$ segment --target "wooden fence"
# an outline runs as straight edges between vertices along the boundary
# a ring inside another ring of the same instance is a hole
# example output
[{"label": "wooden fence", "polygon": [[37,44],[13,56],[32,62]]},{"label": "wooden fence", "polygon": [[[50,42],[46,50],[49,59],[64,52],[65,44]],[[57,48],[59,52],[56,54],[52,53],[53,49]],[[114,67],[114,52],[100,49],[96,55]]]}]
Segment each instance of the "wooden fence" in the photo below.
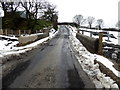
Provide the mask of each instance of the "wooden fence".
[{"label": "wooden fence", "polygon": [[0,29],[0,35],[3,35],[3,31],[4,30]]},{"label": "wooden fence", "polygon": [[13,30],[3,29],[5,30],[1,29],[0,30],[0,35],[8,35],[6,36],[12,35],[19,36],[27,34],[31,35],[29,34],[40,33],[48,33],[49,31],[49,29],[35,30],[37,31],[32,32],[32,30]]},{"label": "wooden fence", "polygon": [[23,34],[31,34],[31,30],[12,30],[4,29],[6,30],[0,29],[0,34],[3,35],[15,35],[19,36]]}]

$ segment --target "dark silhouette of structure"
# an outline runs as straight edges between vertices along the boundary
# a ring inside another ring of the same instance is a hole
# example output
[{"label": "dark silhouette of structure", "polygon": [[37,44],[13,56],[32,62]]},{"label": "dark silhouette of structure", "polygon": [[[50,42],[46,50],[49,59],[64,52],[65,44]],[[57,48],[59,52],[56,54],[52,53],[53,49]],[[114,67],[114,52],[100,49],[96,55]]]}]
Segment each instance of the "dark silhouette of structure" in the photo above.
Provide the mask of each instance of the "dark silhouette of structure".
[{"label": "dark silhouette of structure", "polygon": [[78,27],[80,26],[76,23],[72,22],[58,22],[58,25],[69,25],[77,27]]}]

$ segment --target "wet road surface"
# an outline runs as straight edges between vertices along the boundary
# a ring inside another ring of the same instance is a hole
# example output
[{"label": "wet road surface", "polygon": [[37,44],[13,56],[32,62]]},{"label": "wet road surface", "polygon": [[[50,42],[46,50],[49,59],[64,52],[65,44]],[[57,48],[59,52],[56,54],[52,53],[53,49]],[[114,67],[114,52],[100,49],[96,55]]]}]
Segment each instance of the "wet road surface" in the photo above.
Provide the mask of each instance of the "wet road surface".
[{"label": "wet road surface", "polygon": [[[53,39],[49,41],[47,45],[44,49],[40,50],[34,55],[30,58],[30,60],[23,65],[20,65],[18,69],[17,68],[14,74],[13,72],[13,76],[11,78],[18,74],[16,78],[14,78],[14,81],[11,81],[11,84],[9,84],[8,88],[84,88],[85,86],[84,80],[80,77],[75,65],[74,58],[71,52],[72,52],[71,50],[69,38],[69,31],[66,27],[62,26],[61,26],[58,33]],[[18,73],[22,70],[18,70],[23,68],[22,73]],[[85,77],[89,78],[87,76],[83,75],[84,79]],[[78,69],[82,72],[81,73],[83,72],[82,69]],[[89,83],[91,82],[87,80]],[[10,76],[9,78],[6,79],[10,79]],[[5,84],[5,81],[4,82]]]}]

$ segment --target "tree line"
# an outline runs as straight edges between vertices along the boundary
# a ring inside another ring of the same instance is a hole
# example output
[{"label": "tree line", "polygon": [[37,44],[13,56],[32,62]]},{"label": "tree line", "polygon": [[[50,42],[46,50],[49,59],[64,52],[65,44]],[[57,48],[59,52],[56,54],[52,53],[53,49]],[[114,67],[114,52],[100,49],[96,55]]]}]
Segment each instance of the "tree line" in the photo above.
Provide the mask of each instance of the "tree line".
[{"label": "tree line", "polygon": [[[99,19],[95,20],[96,19],[92,16],[87,16],[89,17],[85,18],[81,15],[75,15],[73,18],[73,22],[77,23],[79,26],[80,27],[84,24],[86,24],[87,23],[90,29],[91,29],[94,22],[96,21],[96,29],[97,27],[100,31],[101,30],[104,24],[104,20],[103,19]],[[118,21],[115,26],[118,27],[119,31],[120,29],[120,21]],[[107,28],[114,31],[115,30],[116,31],[118,29],[114,28]],[[106,29],[106,28],[105,27],[105,29]]]},{"label": "tree line", "polygon": [[2,17],[2,29],[6,29],[19,30],[17,29],[26,30],[32,30],[34,32],[36,30],[43,29],[41,28],[47,27],[53,25],[54,28],[57,29],[57,25],[56,25],[58,17],[58,12],[56,10],[56,6],[44,0],[34,0],[33,2],[29,0],[25,0],[18,2],[16,2],[15,0],[11,2],[0,2],[0,7],[4,12],[4,17]]},{"label": "tree line", "polygon": [[[75,15],[73,18],[73,22],[77,23],[79,26],[80,28],[81,26],[82,25],[86,23],[88,23],[90,30],[92,28],[92,24],[95,22],[95,18],[93,16],[89,16],[86,18],[85,18],[81,15]],[[97,22],[96,28],[98,28],[100,30],[104,24],[104,23],[103,19],[98,19]]]}]

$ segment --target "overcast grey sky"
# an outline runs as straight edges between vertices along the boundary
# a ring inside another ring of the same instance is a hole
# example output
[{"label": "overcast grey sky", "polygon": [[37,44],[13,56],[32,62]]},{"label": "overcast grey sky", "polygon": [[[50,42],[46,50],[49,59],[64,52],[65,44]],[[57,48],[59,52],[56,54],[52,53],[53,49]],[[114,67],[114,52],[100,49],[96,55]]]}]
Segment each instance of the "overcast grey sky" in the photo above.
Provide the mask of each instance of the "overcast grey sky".
[{"label": "overcast grey sky", "polygon": [[57,7],[58,12],[59,10],[59,20],[57,20],[61,22],[64,21],[72,21],[72,19],[76,14],[80,14],[84,16],[86,18],[88,16],[92,16],[96,18],[97,19],[103,19],[105,24],[105,26],[114,27],[116,23],[118,20],[118,3],[120,0],[47,0],[50,2],[56,5]]}]

